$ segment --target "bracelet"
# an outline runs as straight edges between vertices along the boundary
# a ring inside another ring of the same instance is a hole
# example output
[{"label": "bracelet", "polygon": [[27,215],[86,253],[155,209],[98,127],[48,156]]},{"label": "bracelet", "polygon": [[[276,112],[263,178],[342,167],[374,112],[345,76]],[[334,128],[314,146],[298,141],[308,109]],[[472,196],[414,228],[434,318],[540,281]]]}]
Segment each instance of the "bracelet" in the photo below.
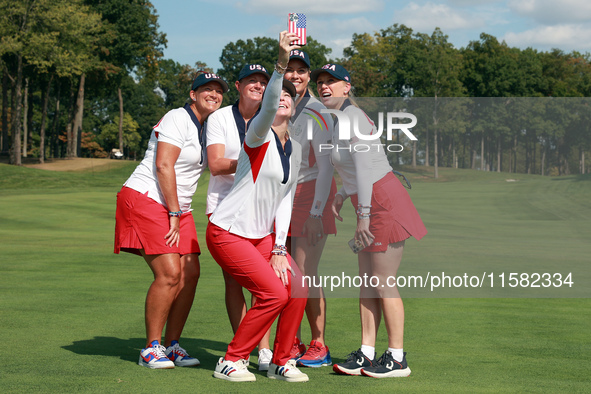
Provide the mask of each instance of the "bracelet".
[{"label": "bracelet", "polygon": [[367,214],[369,218],[369,216],[371,209],[372,206],[371,205],[367,206],[358,205],[357,212],[356,210],[357,215],[363,215]]},{"label": "bracelet", "polygon": [[365,214],[361,213],[362,214],[358,214],[358,218],[361,219],[368,219],[370,218],[370,214],[369,213]]},{"label": "bracelet", "polygon": [[287,68],[287,66],[284,67],[279,64],[279,62],[276,62],[275,66],[275,70],[280,74],[284,74]]},{"label": "bracelet", "polygon": [[310,211],[309,216],[310,218],[315,219],[322,219],[323,215],[321,214],[317,214],[319,215],[314,214],[311,212]]},{"label": "bracelet", "polygon": [[170,211],[168,212],[170,213],[168,213],[170,217],[181,217],[181,216],[183,212],[179,210],[179,211],[174,212]]},{"label": "bracelet", "polygon": [[285,256],[287,256],[287,251],[286,246],[282,245],[279,245],[275,244],[271,253],[274,255]]}]

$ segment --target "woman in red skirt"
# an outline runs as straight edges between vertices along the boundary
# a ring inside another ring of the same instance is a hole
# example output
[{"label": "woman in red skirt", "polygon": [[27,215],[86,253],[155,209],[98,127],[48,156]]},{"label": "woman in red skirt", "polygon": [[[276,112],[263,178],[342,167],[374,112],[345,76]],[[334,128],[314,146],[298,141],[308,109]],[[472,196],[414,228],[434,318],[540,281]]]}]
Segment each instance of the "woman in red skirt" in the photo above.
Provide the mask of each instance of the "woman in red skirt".
[{"label": "woman in red skirt", "polygon": [[[337,219],[342,220],[340,213],[344,200],[350,196],[357,213],[357,228],[354,236],[358,249],[359,275],[376,276],[383,286],[361,288],[359,299],[362,330],[361,348],[351,353],[344,362],[333,365],[333,370],[340,374],[385,377],[408,376],[410,372],[403,349],[404,317],[404,307],[397,288],[386,285],[389,277],[395,277],[401,261],[405,240],[411,236],[421,239],[427,232],[407,192],[394,174],[381,145],[365,141],[377,132],[375,125],[363,111],[353,103],[351,91],[351,77],[345,68],[337,64],[329,64],[313,71],[310,78],[316,83],[319,97],[327,108],[342,111],[351,121],[352,127],[357,122],[357,129],[351,128],[349,140],[339,140],[339,127],[334,127],[332,161],[343,181],[343,186],[336,195],[333,204],[333,212]],[[375,342],[382,315],[388,332],[388,348],[379,359],[375,359]],[[354,132],[363,134],[363,139]]]},{"label": "woman in red skirt", "polygon": [[[117,195],[115,242],[115,253],[123,251],[141,255],[153,273],[154,279],[147,293],[145,305],[146,347],[140,351],[139,365],[155,369],[199,365],[199,360],[190,356],[178,343],[192,305],[200,272],[199,257],[200,251],[190,202],[197,187],[197,182],[206,164],[204,155],[203,124],[209,115],[220,107],[224,93],[228,91],[228,84],[213,73],[203,73],[194,80],[190,93],[191,102],[184,106],[170,111],[154,126],[145,156]],[[164,346],[160,343],[165,324],[166,328]]]}]

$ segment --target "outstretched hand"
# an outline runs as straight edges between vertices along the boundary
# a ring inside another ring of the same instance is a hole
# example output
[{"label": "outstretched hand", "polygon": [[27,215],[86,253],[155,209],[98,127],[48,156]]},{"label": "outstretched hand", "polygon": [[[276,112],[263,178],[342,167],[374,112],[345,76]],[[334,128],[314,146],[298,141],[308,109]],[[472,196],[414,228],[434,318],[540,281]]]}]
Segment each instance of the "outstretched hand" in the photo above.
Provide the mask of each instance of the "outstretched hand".
[{"label": "outstretched hand", "polygon": [[301,48],[301,45],[292,45],[292,42],[295,42],[298,38],[297,34],[293,33],[288,33],[287,31],[283,31],[280,33],[279,44],[279,51],[278,64],[282,67],[287,67],[289,60],[289,55],[292,50]]}]

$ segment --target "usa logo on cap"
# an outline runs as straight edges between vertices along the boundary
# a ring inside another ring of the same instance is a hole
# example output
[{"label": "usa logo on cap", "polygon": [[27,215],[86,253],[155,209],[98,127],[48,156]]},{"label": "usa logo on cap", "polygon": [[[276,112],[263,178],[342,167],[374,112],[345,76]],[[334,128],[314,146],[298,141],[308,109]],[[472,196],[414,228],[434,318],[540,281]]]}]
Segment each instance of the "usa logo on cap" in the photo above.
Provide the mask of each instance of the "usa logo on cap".
[{"label": "usa logo on cap", "polygon": [[308,67],[309,69],[310,65],[310,61],[308,55],[303,51],[295,49],[297,50],[291,50],[289,60],[291,60],[295,59],[303,61]]}]

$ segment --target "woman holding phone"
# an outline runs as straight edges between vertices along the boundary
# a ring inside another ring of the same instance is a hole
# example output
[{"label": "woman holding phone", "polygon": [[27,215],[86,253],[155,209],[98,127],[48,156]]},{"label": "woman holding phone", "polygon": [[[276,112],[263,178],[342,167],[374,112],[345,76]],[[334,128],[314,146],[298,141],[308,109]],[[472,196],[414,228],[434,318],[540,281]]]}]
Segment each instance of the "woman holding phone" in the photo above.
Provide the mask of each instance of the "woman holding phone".
[{"label": "woman holding phone", "polygon": [[[235,103],[218,110],[208,118],[207,127],[207,146],[208,164],[211,174],[208,187],[206,213],[209,217],[218,205],[229,193],[234,182],[237,162],[247,131],[254,118],[258,115],[264,92],[270,78],[266,68],[259,64],[246,64],[241,70],[235,83],[235,87],[239,93],[239,100]],[[222,271],[225,285],[225,302],[227,312],[234,335],[246,313],[247,307],[242,286],[227,272]],[[259,370],[267,371],[272,358],[272,352],[269,344],[270,332],[268,331],[259,344],[259,353],[258,362]]]},{"label": "woman holding phone", "polygon": [[[379,144],[369,144],[370,149],[356,149],[356,145],[366,142],[355,135],[353,129],[354,121],[351,121],[350,140],[340,140],[335,129],[333,141],[339,148],[332,151],[332,161],[343,181],[343,186],[336,195],[332,207],[335,217],[342,222],[340,213],[344,200],[350,197],[357,214],[357,226],[354,238],[364,248],[358,253],[359,275],[377,276],[382,284],[387,283],[388,277],[395,277],[401,261],[405,240],[411,236],[420,240],[427,232],[407,192],[393,172],[384,151]],[[334,365],[333,370],[338,374],[371,376],[375,378],[408,376],[410,372],[403,349],[404,317],[403,303],[396,287],[380,286],[374,288],[361,288],[359,301],[362,332],[360,349],[349,354],[345,361]],[[313,71],[310,78],[316,83],[319,97],[327,108],[341,111],[351,119],[358,119],[358,132],[366,136],[377,134],[376,127],[369,117],[352,102],[351,78],[347,70],[339,64],[328,64]],[[379,359],[375,359],[375,343],[382,314],[388,334],[388,348]]]},{"label": "woman holding phone", "polygon": [[248,310],[226,352],[216,365],[213,377],[231,381],[255,381],[255,375],[248,371],[248,357],[275,319],[279,316],[274,344],[272,361],[267,372],[268,378],[294,382],[308,381],[308,376],[300,371],[290,356],[291,347],[305,308],[307,290],[303,285],[301,274],[287,253],[285,246],[301,157],[300,145],[289,137],[288,128],[296,92],[293,84],[283,78],[289,58],[289,51],[300,47],[290,44],[296,35],[284,31],[280,35],[278,60],[273,74],[267,86],[260,113],[251,123],[238,159],[235,180],[231,190],[212,214],[207,230],[207,242],[210,252],[218,264],[256,297],[255,305]]}]

